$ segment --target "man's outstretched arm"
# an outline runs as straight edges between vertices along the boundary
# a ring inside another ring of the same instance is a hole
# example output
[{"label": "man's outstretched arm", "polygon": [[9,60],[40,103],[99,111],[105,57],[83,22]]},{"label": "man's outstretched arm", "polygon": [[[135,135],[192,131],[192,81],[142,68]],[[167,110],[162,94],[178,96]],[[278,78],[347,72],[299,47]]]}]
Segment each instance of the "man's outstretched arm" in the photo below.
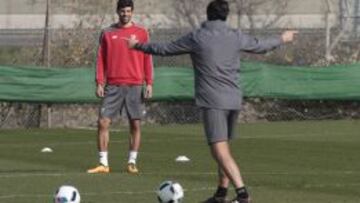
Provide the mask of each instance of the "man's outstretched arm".
[{"label": "man's outstretched arm", "polygon": [[143,43],[145,44],[139,43],[139,42],[136,38],[132,37],[133,38],[128,39],[128,44],[130,48],[134,48],[134,49],[142,51],[149,54],[165,56],[177,55],[190,53],[192,50],[192,45],[193,45],[191,33],[169,43]]},{"label": "man's outstretched arm", "polygon": [[284,43],[288,43],[293,41],[295,36],[298,32],[296,31],[284,31],[280,36],[264,38],[262,39],[245,34],[239,32],[239,46],[241,50],[242,51],[254,53],[264,53],[268,51],[272,50]]}]

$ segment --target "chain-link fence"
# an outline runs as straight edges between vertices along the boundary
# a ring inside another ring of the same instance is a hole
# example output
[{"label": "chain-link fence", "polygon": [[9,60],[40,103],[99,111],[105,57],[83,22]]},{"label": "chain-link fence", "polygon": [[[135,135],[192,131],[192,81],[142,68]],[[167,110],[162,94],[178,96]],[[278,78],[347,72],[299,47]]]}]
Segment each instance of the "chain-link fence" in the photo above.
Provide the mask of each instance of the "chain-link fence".
[{"label": "chain-link fence", "polygon": [[[242,112],[239,117],[239,122],[245,122],[249,123],[258,122],[289,121],[322,120],[360,119],[360,103],[356,101],[292,101],[269,99],[266,100],[257,98],[249,98],[244,101]],[[35,128],[39,127],[46,128],[96,128],[97,124],[98,109],[99,105],[95,104],[33,104],[25,103],[8,102],[0,104],[1,109],[0,114],[0,128]],[[201,118],[200,110],[195,106],[193,102],[190,101],[186,102],[150,102],[145,105],[143,124],[158,124],[162,125],[169,124],[181,124],[198,123]],[[126,117],[124,113],[115,119],[114,125],[127,125]]]},{"label": "chain-link fence", "polygon": [[[0,29],[0,63],[6,65],[45,65],[47,60],[51,67],[73,68],[80,67],[94,67],[98,39],[100,32],[100,28],[85,28],[80,23],[71,28],[55,28],[49,29],[49,43],[46,47],[45,29]],[[14,101],[0,103],[0,128],[39,127],[60,127],[83,128],[96,127],[99,104],[47,104],[19,103]],[[238,120],[242,122],[326,119],[355,119],[360,117],[359,103],[355,101],[300,101],[254,98],[246,98],[241,116]],[[325,29],[304,29],[294,45],[284,47],[264,56],[259,56],[244,54],[242,59],[249,60],[254,60],[280,64],[322,66],[328,63],[324,61],[325,43]],[[183,101],[179,102],[149,102],[145,104],[144,117],[144,122],[149,124],[194,123],[199,122],[201,116],[198,108],[196,108],[193,101]],[[348,63],[360,61],[359,44],[351,42],[343,42],[333,51],[337,63]],[[191,62],[189,56],[177,56],[175,57],[154,57],[154,63],[155,67],[165,66],[170,67],[191,67]],[[154,29],[150,31],[152,41],[170,41],[189,31],[189,29]],[[260,35],[276,34],[282,30],[258,30],[254,33]],[[126,119],[119,117],[120,124],[126,124]]]}]

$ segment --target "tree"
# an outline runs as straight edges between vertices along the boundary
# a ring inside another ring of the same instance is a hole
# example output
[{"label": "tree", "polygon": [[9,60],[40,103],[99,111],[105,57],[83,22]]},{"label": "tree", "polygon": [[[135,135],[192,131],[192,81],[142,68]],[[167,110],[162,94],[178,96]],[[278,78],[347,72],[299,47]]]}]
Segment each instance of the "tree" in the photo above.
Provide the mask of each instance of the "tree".
[{"label": "tree", "polygon": [[[43,56],[43,63],[47,66],[55,65],[58,66],[69,66],[74,67],[89,66],[93,64],[95,60],[94,57],[98,41],[97,37],[100,30],[105,24],[108,25],[108,21],[115,22],[115,10],[116,0],[105,1],[91,0],[64,0],[60,1],[48,0],[28,0],[28,3],[33,4],[47,4],[45,14],[46,17],[44,29]],[[65,14],[65,16],[70,17],[66,25],[62,26],[52,24],[51,19],[55,16],[52,14]]]},{"label": "tree", "polygon": [[[269,28],[273,26],[285,13],[288,2],[287,0],[271,0],[273,1],[265,0],[229,0],[230,5],[231,3],[231,8],[236,8],[230,12],[237,14],[237,28],[246,28],[252,31],[257,28]],[[175,16],[174,21],[179,23],[182,26],[198,27],[201,22],[205,19],[205,9],[210,0],[198,0],[194,1],[184,0],[175,0],[173,5],[175,12]],[[257,18],[255,14],[259,14],[260,12],[262,16],[266,16],[263,18]],[[247,26],[245,20],[247,20]]]},{"label": "tree", "polygon": [[[265,28],[265,29],[273,27],[284,15],[288,4],[288,0],[271,0],[273,1],[265,0],[230,0],[235,5],[237,17],[237,24],[238,28],[242,28],[247,27],[251,32],[258,28]],[[264,17],[260,18],[256,17],[257,14],[260,14]],[[246,19],[247,21],[247,26],[246,23]]]},{"label": "tree", "polygon": [[42,65],[43,65],[49,68],[50,66],[50,48],[51,40],[49,32],[50,30],[50,23],[51,9],[50,11],[51,5],[51,0],[47,0],[46,3],[45,21],[44,32],[43,40],[42,57]]},{"label": "tree", "polygon": [[325,59],[329,62],[336,60],[332,54],[333,51],[339,43],[342,38],[347,34],[350,29],[352,22],[349,16],[351,16],[352,11],[350,10],[352,9],[351,0],[342,0],[343,9],[343,15],[348,16],[344,18],[343,17],[343,21],[337,25],[339,31],[335,34],[333,31],[333,26],[331,23],[331,15],[336,12],[334,6],[337,1],[338,0],[324,0],[326,5],[325,12],[325,33],[326,37],[325,50]]},{"label": "tree", "polygon": [[[114,14],[115,10],[116,0],[99,1],[97,0],[69,0],[65,1],[56,1],[57,4],[55,6],[67,13],[71,14],[76,16],[76,20],[74,23],[74,27],[82,28],[101,28],[106,20],[114,20],[114,15],[108,15],[110,14]],[[107,19],[108,16],[111,16],[111,19]]]},{"label": "tree", "polygon": [[173,20],[178,23],[181,27],[185,27],[189,26],[193,28],[195,28],[199,26],[201,22],[205,19],[204,11],[209,1],[210,0],[175,0],[173,1],[173,5],[175,12],[174,18]]}]

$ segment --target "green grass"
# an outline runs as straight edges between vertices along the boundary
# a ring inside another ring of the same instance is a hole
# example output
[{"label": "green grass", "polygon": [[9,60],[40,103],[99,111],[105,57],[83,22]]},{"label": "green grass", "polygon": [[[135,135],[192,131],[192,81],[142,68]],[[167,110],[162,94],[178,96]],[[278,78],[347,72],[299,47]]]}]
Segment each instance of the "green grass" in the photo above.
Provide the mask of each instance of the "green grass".
[{"label": "green grass", "polygon": [[[185,189],[185,203],[197,203],[213,194],[216,184],[216,166],[211,158],[204,139],[201,125],[175,125],[173,126],[144,126],[142,147],[139,157],[139,165],[143,174],[139,176],[131,176],[123,172],[126,161],[127,141],[127,129],[111,133],[110,160],[113,173],[106,175],[89,175],[85,173],[86,169],[97,164],[96,131],[63,129],[49,130],[0,130],[0,203],[52,203],[52,194],[59,185],[71,184],[79,188],[82,198],[82,203],[147,203],[156,202],[155,190],[163,180],[178,180]],[[248,124],[240,124],[238,130],[240,137],[233,142],[232,146],[234,155],[237,160],[255,203],[360,203],[360,160],[360,121],[324,121],[322,122],[283,122]],[[179,155],[186,155],[192,160],[188,163],[177,163],[173,160]],[[39,153],[43,147],[52,147],[54,153]]]}]

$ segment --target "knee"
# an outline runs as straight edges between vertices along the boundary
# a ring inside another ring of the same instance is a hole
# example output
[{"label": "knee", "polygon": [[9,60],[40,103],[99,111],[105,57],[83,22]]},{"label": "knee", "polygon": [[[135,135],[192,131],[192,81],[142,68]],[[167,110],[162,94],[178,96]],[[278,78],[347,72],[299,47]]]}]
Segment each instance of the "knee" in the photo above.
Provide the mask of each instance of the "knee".
[{"label": "knee", "polygon": [[98,125],[100,129],[108,129],[110,125],[111,121],[110,119],[106,118],[101,118],[100,120],[99,118]]},{"label": "knee", "polygon": [[223,159],[231,157],[231,155],[228,143],[226,142],[217,142],[210,145],[210,146],[212,154],[215,159]]},{"label": "knee", "polygon": [[139,120],[134,120],[130,122],[130,125],[131,131],[135,132],[139,132],[141,127],[139,126],[141,125]]}]

